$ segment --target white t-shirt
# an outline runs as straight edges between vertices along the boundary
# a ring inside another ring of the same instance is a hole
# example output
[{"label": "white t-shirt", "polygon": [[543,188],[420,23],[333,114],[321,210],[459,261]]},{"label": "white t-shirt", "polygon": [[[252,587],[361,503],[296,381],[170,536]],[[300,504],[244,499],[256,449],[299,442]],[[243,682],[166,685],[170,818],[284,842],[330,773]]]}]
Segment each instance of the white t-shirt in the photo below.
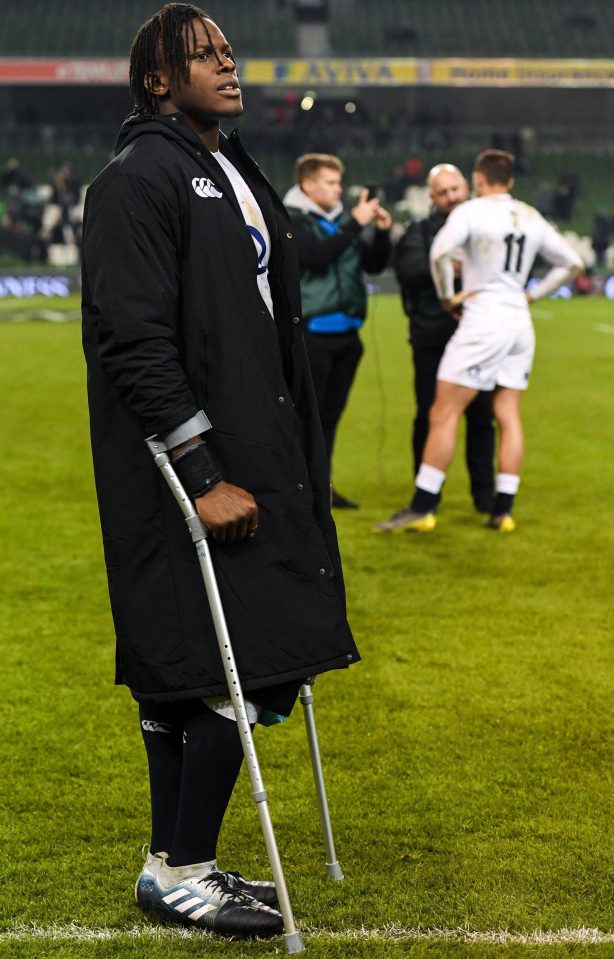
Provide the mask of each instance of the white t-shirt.
[{"label": "white t-shirt", "polygon": [[462,252],[463,289],[477,292],[464,302],[462,322],[506,318],[506,324],[521,326],[531,322],[524,289],[535,258],[539,254],[551,265],[569,269],[582,264],[577,254],[550,223],[545,220],[537,210],[507,194],[492,194],[466,201],[452,211],[433,243],[431,250],[431,268],[438,295],[442,298],[451,296],[453,289],[453,269],[450,255],[459,247]]},{"label": "white t-shirt", "polygon": [[239,204],[248,229],[253,239],[258,256],[258,262],[257,281],[261,295],[272,317],[274,317],[274,311],[269,282],[268,266],[271,248],[270,235],[260,208],[252,192],[246,182],[234,166],[220,151],[210,153],[223,169],[231,184]]}]

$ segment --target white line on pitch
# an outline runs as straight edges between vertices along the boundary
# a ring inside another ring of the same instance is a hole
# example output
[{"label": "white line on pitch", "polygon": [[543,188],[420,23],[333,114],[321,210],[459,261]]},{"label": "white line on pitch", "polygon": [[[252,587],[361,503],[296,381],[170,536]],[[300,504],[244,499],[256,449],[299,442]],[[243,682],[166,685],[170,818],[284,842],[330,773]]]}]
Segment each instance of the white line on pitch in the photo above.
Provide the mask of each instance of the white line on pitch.
[{"label": "white line on pitch", "polygon": [[[432,928],[424,929],[408,927],[388,926],[371,929],[363,927],[336,931],[316,928],[305,928],[302,933],[310,940],[327,941],[437,941],[446,940],[466,943],[517,944],[531,945],[565,943],[582,943],[589,944],[614,943],[614,933],[586,927],[522,933],[505,930],[480,931],[461,928]],[[211,933],[177,927],[140,925],[120,928],[103,927],[93,928],[72,924],[43,927],[33,924],[18,924],[0,933],[0,942],[41,940],[62,941],[103,941],[127,939],[173,940],[209,938]]]},{"label": "white line on pitch", "polygon": [[610,334],[614,334],[614,326],[609,324],[594,324],[594,330],[596,331],[605,333]]}]

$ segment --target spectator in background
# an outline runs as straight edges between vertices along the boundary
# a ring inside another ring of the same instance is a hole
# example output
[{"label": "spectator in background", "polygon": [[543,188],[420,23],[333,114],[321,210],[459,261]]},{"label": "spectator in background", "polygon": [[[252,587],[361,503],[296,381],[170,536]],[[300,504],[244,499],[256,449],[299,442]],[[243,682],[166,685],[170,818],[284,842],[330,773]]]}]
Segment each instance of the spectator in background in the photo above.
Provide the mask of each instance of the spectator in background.
[{"label": "spectator in background", "polygon": [[42,204],[35,191],[30,189],[32,182],[29,176],[24,172],[18,159],[10,158],[0,170],[0,251],[27,263],[47,263],[47,241],[42,224]]},{"label": "spectator in background", "polygon": [[554,215],[555,201],[555,189],[549,181],[542,181],[535,192],[533,199],[533,204],[542,216],[547,219],[552,219]]},{"label": "spectator in background", "polygon": [[411,182],[407,173],[405,164],[398,164],[388,176],[382,181],[382,187],[384,192],[385,200],[390,203],[395,203],[403,200],[407,189]]},{"label": "spectator in background", "polygon": [[0,170],[0,191],[5,193],[12,189],[20,193],[23,190],[31,186],[31,178],[24,172],[18,159],[13,157],[7,160]]},{"label": "spectator in background", "polygon": [[596,258],[596,264],[599,268],[605,265],[605,255],[610,242],[610,238],[612,231],[612,219],[606,212],[599,212],[595,214],[593,228],[592,241],[592,245]]},{"label": "spectator in background", "polygon": [[69,161],[64,161],[61,165],[52,175],[52,193],[51,202],[59,205],[63,207],[69,208],[77,204],[79,200],[81,187],[81,182]]},{"label": "spectator in background", "polygon": [[[337,426],[345,405],[363,350],[358,331],[366,318],[367,296],[362,271],[378,273],[385,267],[389,257],[391,217],[376,197],[369,200],[367,188],[362,191],[358,202],[349,213],[345,212],[341,201],[344,166],[337,156],[317,153],[301,155],[296,164],[296,184],[286,195],[284,202],[290,215],[301,268],[301,292],[303,312],[306,319],[305,337],[329,461],[329,470],[332,476],[332,454]],[[333,490],[332,506],[338,508],[357,508],[357,504]],[[361,231],[372,224],[375,228],[368,237]]]},{"label": "spectator in background", "polygon": [[2,224],[3,228],[0,234],[0,251],[10,254],[27,263],[47,263],[47,243],[40,219],[23,211],[18,213],[6,215]]},{"label": "spectator in background", "polygon": [[419,184],[422,180],[424,169],[424,160],[419,156],[413,155],[408,157],[405,163],[405,167],[408,179],[410,184]]},{"label": "spectator in background", "polygon": [[[410,320],[410,342],[413,356],[416,411],[413,423],[412,442],[415,476],[418,472],[429,428],[429,412],[435,397],[437,370],[448,341],[459,325],[441,305],[430,273],[429,258],[431,244],[452,210],[468,198],[468,185],[460,170],[451,164],[443,163],[432,168],[427,179],[433,209],[427,218],[410,224],[397,245],[394,260],[395,271],[401,290],[404,309]],[[477,511],[489,513],[493,503],[494,481],[494,446],[495,438],[491,405],[492,391],[480,391],[465,412],[467,422],[466,443],[466,457],[473,501]],[[455,284],[460,289],[460,278]]]},{"label": "spectator in background", "polygon": [[572,218],[576,199],[580,189],[580,181],[578,175],[574,173],[566,173],[561,175],[555,194],[554,201],[554,213],[555,219],[559,220],[568,221]]},{"label": "spectator in background", "polygon": [[81,182],[75,173],[69,161],[64,161],[58,169],[53,173],[51,182],[52,190],[51,202],[59,206],[61,213],[60,219],[55,230],[54,242],[61,243],[66,242],[64,227],[69,227],[76,240],[76,232],[73,226],[72,210],[79,202],[81,187]]}]

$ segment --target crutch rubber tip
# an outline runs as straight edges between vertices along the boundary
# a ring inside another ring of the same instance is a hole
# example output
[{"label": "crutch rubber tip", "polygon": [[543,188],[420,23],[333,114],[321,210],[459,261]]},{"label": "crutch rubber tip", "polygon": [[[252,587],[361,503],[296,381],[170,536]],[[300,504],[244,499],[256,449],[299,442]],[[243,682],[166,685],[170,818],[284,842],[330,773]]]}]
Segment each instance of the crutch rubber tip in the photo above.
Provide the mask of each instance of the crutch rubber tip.
[{"label": "crutch rubber tip", "polygon": [[286,948],[288,953],[298,953],[304,951],[305,948],[301,936],[299,932],[290,933],[285,935]]},{"label": "crutch rubber tip", "polygon": [[344,879],[344,876],[341,869],[340,865],[338,861],[326,864],[326,874],[327,878],[328,878],[340,881]]}]

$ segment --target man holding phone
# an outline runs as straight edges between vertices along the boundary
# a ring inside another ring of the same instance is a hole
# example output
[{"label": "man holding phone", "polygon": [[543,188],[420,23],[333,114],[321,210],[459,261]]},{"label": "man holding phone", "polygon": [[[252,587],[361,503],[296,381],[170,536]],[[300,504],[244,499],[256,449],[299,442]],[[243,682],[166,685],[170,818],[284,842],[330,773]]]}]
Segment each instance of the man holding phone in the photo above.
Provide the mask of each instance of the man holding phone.
[{"label": "man holding phone", "polygon": [[[329,461],[329,469],[332,475],[332,454],[337,426],[346,403],[363,350],[358,331],[366,318],[367,294],[362,272],[380,273],[389,260],[391,216],[381,205],[374,187],[363,189],[355,206],[348,213],[341,204],[343,164],[338,157],[326,154],[305,154],[298,159],[295,169],[296,184],[286,195],[284,202],[290,215],[301,268],[301,292],[305,325],[305,337]],[[357,504],[333,489],[332,506],[338,508],[357,508]]]}]

